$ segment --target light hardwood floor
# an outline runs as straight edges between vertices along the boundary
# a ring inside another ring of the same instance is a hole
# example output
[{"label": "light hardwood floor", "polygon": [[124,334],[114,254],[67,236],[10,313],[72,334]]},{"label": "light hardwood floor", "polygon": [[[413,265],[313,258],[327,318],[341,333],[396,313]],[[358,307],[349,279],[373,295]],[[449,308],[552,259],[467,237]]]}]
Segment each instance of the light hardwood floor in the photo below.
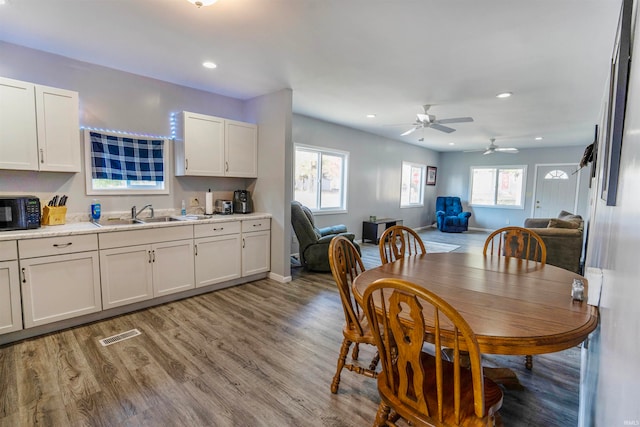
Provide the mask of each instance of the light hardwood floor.
[{"label": "light hardwood floor", "polygon": [[[0,426],[371,426],[379,401],[374,380],[347,371],[343,372],[339,393],[331,394],[330,387],[342,338],[343,314],[338,294],[330,274],[308,273],[296,267],[292,282],[283,284],[267,279],[179,301],[9,345],[0,348]],[[577,422],[580,351],[575,348],[564,352],[534,357],[533,372],[525,371],[522,357],[485,356],[485,364],[513,368],[524,387],[520,390],[506,390],[501,414],[505,426],[575,426]],[[423,239],[461,245],[457,251],[481,251],[486,233],[474,231],[461,234],[449,234],[428,230],[421,233]],[[133,328],[139,329],[143,334],[104,348],[98,340]],[[364,244],[364,258],[369,268],[379,263],[376,245]],[[368,365],[374,351],[362,346],[360,362]]]}]

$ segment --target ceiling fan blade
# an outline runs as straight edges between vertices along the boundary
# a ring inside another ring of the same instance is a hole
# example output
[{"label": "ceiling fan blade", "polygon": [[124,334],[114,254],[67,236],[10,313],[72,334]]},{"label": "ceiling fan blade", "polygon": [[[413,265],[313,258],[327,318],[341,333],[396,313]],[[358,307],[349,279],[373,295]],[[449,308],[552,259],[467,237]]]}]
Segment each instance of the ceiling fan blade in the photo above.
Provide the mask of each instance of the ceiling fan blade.
[{"label": "ceiling fan blade", "polygon": [[456,118],[451,118],[447,119],[437,120],[437,123],[444,124],[458,123],[473,122],[473,118],[469,117],[460,117]]},{"label": "ceiling fan blade", "polygon": [[428,126],[430,128],[431,128],[447,133],[451,133],[455,131],[455,129],[445,126],[436,123]]},{"label": "ceiling fan blade", "polygon": [[519,152],[519,150],[515,148],[496,148],[495,150],[497,151],[506,153],[515,154]]},{"label": "ceiling fan blade", "polygon": [[485,155],[491,154],[495,151],[492,149],[488,149],[482,154]]},{"label": "ceiling fan blade", "polygon": [[417,126],[415,127],[410,129],[401,134],[401,136],[405,136],[410,134],[416,131],[419,127]]}]

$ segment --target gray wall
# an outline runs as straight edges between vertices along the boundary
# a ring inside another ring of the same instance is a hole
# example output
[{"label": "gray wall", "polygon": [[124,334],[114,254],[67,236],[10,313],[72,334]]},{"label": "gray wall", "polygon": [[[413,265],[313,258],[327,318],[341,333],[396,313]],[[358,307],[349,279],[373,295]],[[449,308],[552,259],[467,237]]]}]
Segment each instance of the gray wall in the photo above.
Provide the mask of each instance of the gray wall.
[{"label": "gray wall", "polygon": [[[180,86],[27,48],[11,44],[0,42],[0,76],[76,91],[80,94],[80,126],[86,126],[170,137],[170,114],[184,110],[244,121],[249,121],[245,116],[245,101]],[[0,170],[0,191],[4,194],[32,194],[46,201],[56,194],[66,194],[70,197],[67,204],[69,214],[88,213],[90,202],[95,196],[86,196],[84,170],[78,174]],[[255,180],[199,177],[174,177],[173,159],[170,155],[170,178],[171,194],[146,196],[100,196],[103,212],[128,211],[133,204],[141,206],[150,202],[158,209],[179,209],[182,201],[194,196],[204,201],[204,193],[210,188],[215,191],[229,191],[245,188]]]},{"label": "gray wall", "polygon": [[[338,149],[349,152],[349,165],[347,213],[337,214],[315,215],[318,227],[340,224],[345,224],[349,230],[355,233],[358,241],[361,237],[363,220],[368,220],[369,216],[401,218],[407,226],[414,228],[430,225],[435,217],[435,204],[436,186],[425,186],[425,206],[420,208],[400,208],[401,168],[403,160],[438,167],[440,154],[434,151],[349,128],[300,115],[293,115],[293,143]],[[289,185],[293,186],[292,179]]]},{"label": "gray wall", "polygon": [[[535,173],[536,165],[572,163],[577,165],[582,157],[585,147],[594,141],[584,141],[584,145],[563,148],[525,149],[516,154],[504,154],[496,153],[486,156],[479,152],[457,152],[441,153],[441,168],[438,187],[438,195],[447,196],[460,196],[465,210],[472,212],[470,223],[471,227],[491,230],[510,225],[522,226],[525,219],[532,216],[532,209]],[[527,165],[527,176],[524,209],[510,209],[475,207],[469,207],[470,166],[501,166],[504,165]],[[589,166],[578,172],[580,185],[578,201],[578,209],[574,211],[584,217],[587,212],[589,184]]]},{"label": "gray wall", "polygon": [[[640,311],[638,303],[640,299],[638,249],[640,245],[640,194],[637,187],[640,182],[640,98],[631,95],[640,92],[640,66],[632,61],[631,65],[621,157],[618,194],[616,206],[607,206],[600,196],[602,187],[602,155],[598,159],[597,181],[592,187],[591,198],[592,212],[589,227],[588,250],[585,266],[603,269],[600,306],[600,327],[589,347],[584,385],[583,426],[610,426],[638,425],[640,421],[640,408],[638,394],[638,386],[640,379]],[[634,32],[636,41],[640,36],[637,24]],[[640,54],[635,45],[631,56]]]}]

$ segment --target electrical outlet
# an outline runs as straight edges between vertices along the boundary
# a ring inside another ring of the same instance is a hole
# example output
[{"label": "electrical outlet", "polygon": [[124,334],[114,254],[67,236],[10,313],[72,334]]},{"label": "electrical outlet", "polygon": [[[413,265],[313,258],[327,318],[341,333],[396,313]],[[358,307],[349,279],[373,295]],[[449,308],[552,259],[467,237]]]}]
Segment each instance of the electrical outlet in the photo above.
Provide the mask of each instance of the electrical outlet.
[{"label": "electrical outlet", "polygon": [[190,198],[190,207],[198,207],[200,203],[199,204],[199,199],[195,197],[191,197],[193,198]]}]

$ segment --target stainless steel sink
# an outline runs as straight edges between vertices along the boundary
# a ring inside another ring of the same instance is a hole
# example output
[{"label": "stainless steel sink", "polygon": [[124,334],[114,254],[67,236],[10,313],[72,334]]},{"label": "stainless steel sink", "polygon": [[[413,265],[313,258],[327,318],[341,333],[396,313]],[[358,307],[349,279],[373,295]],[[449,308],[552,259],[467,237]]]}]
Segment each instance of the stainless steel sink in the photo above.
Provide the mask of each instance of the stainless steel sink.
[{"label": "stainless steel sink", "polygon": [[157,217],[141,218],[136,219],[142,223],[160,223],[165,222],[180,221],[180,219],[169,216],[161,216]]},{"label": "stainless steel sink", "polygon": [[114,218],[107,218],[99,220],[101,221],[92,223],[100,227],[107,226],[130,225],[139,224],[143,224],[143,222],[137,219],[132,219],[126,218],[128,219]]}]

